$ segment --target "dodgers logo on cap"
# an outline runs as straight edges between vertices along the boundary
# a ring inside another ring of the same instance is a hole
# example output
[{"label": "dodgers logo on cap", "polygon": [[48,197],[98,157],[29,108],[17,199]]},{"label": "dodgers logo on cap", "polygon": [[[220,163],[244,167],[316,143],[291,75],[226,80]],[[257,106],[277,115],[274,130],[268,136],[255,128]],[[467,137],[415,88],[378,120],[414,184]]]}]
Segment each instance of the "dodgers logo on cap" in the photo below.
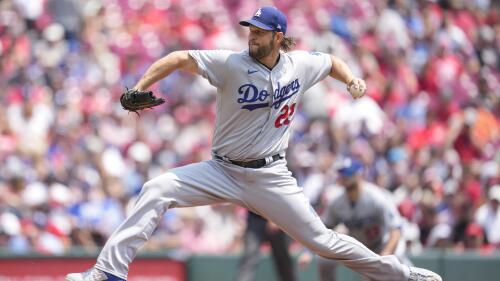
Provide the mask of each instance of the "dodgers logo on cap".
[{"label": "dodgers logo on cap", "polygon": [[239,24],[243,26],[248,26],[252,25],[265,30],[280,32],[286,33],[287,25],[287,21],[286,17],[280,10],[275,7],[265,6],[267,7],[262,7],[257,10],[252,19],[240,21]]}]

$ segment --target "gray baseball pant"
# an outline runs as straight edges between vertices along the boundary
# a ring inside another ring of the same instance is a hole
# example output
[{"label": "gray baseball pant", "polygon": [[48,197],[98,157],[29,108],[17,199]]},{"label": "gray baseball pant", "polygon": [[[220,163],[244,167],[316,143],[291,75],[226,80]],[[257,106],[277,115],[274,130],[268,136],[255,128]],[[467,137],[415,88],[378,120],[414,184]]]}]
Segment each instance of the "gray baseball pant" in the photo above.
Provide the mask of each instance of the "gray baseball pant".
[{"label": "gray baseball pant", "polygon": [[243,206],[273,222],[289,235],[318,255],[335,260],[371,279],[389,281],[407,281],[410,274],[409,268],[399,262],[395,256],[379,256],[353,238],[327,229],[313,209],[286,165],[284,158],[259,169],[244,168],[219,160],[209,160],[173,169],[145,183],[131,214],[117,229],[107,241],[99,256],[95,267],[122,278],[126,278],[129,266],[140,247],[146,243],[159,223],[163,215],[168,208],[198,206],[226,202],[230,202]]},{"label": "gray baseball pant", "polygon": [[[336,272],[337,266],[339,262],[335,260],[320,257],[315,261],[317,261],[318,271],[320,281],[337,281],[336,275],[337,277]],[[407,247],[402,247],[398,246],[394,254],[402,264],[409,266],[413,265],[405,253],[405,248]],[[364,281],[376,281],[376,279],[370,279],[365,276],[363,278]],[[379,279],[382,280],[384,279]]]}]

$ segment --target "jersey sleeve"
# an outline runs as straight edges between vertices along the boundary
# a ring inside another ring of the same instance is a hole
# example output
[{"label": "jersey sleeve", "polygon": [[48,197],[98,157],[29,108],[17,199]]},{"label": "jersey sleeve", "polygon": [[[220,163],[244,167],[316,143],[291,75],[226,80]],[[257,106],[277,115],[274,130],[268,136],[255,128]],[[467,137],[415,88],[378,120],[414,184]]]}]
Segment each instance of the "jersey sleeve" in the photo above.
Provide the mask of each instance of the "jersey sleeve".
[{"label": "jersey sleeve", "polygon": [[316,52],[296,51],[294,55],[298,58],[299,65],[297,66],[301,69],[303,80],[304,78],[303,84],[306,90],[325,78],[330,74],[332,65],[331,56],[328,54],[320,52]]},{"label": "jersey sleeve", "polygon": [[196,62],[198,66],[198,73],[208,80],[210,84],[216,87],[221,87],[224,83],[230,69],[227,64],[227,61],[230,55],[235,52],[226,50],[190,50],[189,54]]}]

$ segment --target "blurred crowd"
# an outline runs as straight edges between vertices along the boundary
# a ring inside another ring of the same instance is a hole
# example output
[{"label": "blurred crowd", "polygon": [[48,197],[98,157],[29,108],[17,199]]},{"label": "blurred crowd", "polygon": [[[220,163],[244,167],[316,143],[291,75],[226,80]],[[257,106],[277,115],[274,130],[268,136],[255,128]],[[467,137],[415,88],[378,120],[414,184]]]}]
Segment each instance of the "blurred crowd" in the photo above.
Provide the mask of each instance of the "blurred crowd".
[{"label": "blurred crowd", "polygon": [[[215,89],[199,76],[175,73],[153,86],[152,90],[166,98],[167,104],[136,116],[123,110],[118,101],[121,92],[135,83],[154,60],[174,50],[187,49],[246,49],[247,30],[237,24],[238,20],[250,17],[260,5],[276,5],[288,15],[289,35],[297,39],[297,48],[331,53],[346,61],[356,74],[367,79],[368,91],[366,98],[353,101],[339,82],[327,79],[314,87],[304,96],[300,112],[295,117],[295,125],[287,156],[290,169],[319,213],[332,192],[338,189],[333,164],[342,155],[355,155],[365,163],[365,178],[391,191],[406,222],[404,232],[410,250],[415,252],[429,248],[493,250],[500,247],[500,131],[499,126],[500,70],[500,15],[498,3],[488,0],[334,0],[249,1],[220,0],[1,0],[0,5],[0,117],[0,248],[15,253],[35,252],[58,255],[77,247],[90,251],[98,249],[127,214],[144,182],[174,167],[209,159],[215,112]],[[233,204],[168,210],[146,250],[168,248],[200,253],[232,253],[240,250],[246,211]]]}]

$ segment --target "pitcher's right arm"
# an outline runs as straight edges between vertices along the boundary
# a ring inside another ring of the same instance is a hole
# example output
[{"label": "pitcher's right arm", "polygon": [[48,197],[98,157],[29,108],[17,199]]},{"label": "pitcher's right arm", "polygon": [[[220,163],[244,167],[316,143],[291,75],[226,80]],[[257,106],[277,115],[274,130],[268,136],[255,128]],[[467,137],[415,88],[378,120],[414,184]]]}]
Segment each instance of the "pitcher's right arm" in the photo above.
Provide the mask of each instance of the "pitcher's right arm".
[{"label": "pitcher's right arm", "polygon": [[175,51],[171,53],[156,61],[150,66],[146,72],[137,83],[134,88],[140,91],[143,91],[147,89],[152,85],[170,74],[176,70],[182,70],[193,73],[197,73],[198,67],[196,61],[190,56],[188,51]]}]

